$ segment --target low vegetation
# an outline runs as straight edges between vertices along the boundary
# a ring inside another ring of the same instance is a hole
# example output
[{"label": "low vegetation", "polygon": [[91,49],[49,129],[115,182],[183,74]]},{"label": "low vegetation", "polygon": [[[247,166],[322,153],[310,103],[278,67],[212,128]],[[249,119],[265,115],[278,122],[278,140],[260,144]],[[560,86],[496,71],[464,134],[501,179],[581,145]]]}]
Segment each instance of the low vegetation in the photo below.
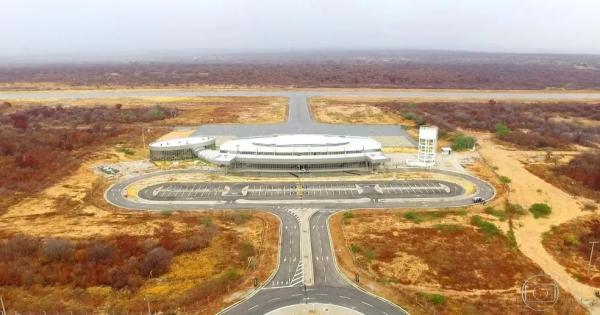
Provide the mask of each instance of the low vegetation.
[{"label": "low vegetation", "polygon": [[[106,146],[127,143],[141,145],[138,131],[133,128],[134,124],[152,122],[177,115],[177,110],[158,107],[124,109],[116,106],[78,107],[46,106],[35,106],[30,108],[18,110],[9,114],[0,115],[0,213],[10,205],[50,185],[58,179],[78,168],[83,159]],[[120,151],[128,155],[134,154],[130,147],[120,147]]]},{"label": "low vegetation", "polygon": [[[579,195],[600,202],[600,151],[596,150],[595,151],[585,152],[574,157],[567,163],[560,163],[557,161],[554,163],[546,163],[528,164],[527,169],[531,172],[558,187],[575,195]],[[587,203],[587,210],[594,210],[598,207],[592,203]]]},{"label": "low vegetation", "polygon": [[128,221],[128,225],[138,225],[139,221],[153,223],[154,230],[148,235],[117,233],[99,237],[85,238],[35,236],[18,233],[12,234],[0,233],[0,293],[11,310],[21,313],[29,312],[120,313],[133,313],[146,312],[148,300],[154,312],[171,313],[183,310],[201,314],[215,313],[230,302],[226,299],[230,293],[252,287],[253,278],[263,281],[267,278],[275,264],[277,243],[277,219],[257,213],[226,213],[216,216],[201,214],[175,213],[167,219],[160,214],[146,214]]},{"label": "low vegetation", "polygon": [[[348,277],[353,278],[355,273],[359,273],[362,286],[401,305],[411,313],[466,314],[503,314],[527,313],[528,309],[521,303],[517,303],[519,288],[528,277],[541,273],[540,268],[523,255],[514,244],[514,235],[510,233],[505,234],[491,222],[478,215],[460,215],[460,212],[437,211],[446,215],[430,215],[416,224],[415,220],[423,211],[408,212],[401,215],[391,212],[362,210],[353,212],[354,216],[350,222],[344,225],[342,215],[334,215],[331,219],[332,235],[335,247],[347,250],[336,250],[337,260],[342,270]],[[566,313],[585,314],[585,310],[567,293],[561,290],[561,300],[548,312],[553,315]]]},{"label": "low vegetation", "polygon": [[84,289],[96,286],[109,286],[114,289],[125,289],[136,292],[146,279],[162,276],[169,270],[173,256],[189,252],[201,250],[209,246],[213,238],[219,231],[217,226],[199,228],[185,233],[175,233],[171,224],[166,223],[156,228],[152,238],[127,235],[117,235],[102,239],[72,241],[64,238],[34,238],[19,234],[13,236],[0,243],[1,262],[0,267],[0,286],[25,286],[40,285],[44,286],[67,285]]},{"label": "low vegetation", "polygon": [[551,214],[552,210],[550,206],[544,203],[535,203],[530,206],[529,210],[533,215],[536,219],[549,216]]},{"label": "low vegetation", "polygon": [[471,222],[470,220],[471,225],[478,227],[481,232],[483,232],[488,240],[497,236],[502,235],[502,232],[497,226],[490,222],[481,218],[480,216],[476,215],[475,215],[471,217]]},{"label": "low vegetation", "polygon": [[461,134],[459,134],[453,137],[451,146],[452,150],[457,151],[462,151],[466,150],[473,149],[476,143],[476,142],[475,138]]},{"label": "low vegetation", "polygon": [[[439,127],[440,138],[462,130],[469,130],[491,132],[500,140],[522,148],[533,149],[553,148],[558,149],[570,149],[574,144],[590,147],[597,147],[600,143],[600,104],[583,102],[579,103],[559,102],[552,103],[536,102],[490,101],[486,103],[482,102],[433,102],[425,101],[413,102],[396,100],[376,99],[371,100],[327,97],[320,97],[318,107],[314,101],[313,111],[318,111],[322,108],[327,108],[325,104],[339,107],[344,106],[350,110],[355,106],[360,106],[365,109],[374,108],[389,115],[395,115],[403,119],[413,121],[416,126],[423,124],[432,124]],[[468,138],[458,137],[456,144],[457,148],[467,147],[471,144]]]},{"label": "low vegetation", "polygon": [[543,244],[547,251],[572,275],[579,281],[596,287],[600,288],[600,254],[597,252],[599,244],[596,244],[590,263],[590,258],[592,247],[592,242],[600,241],[600,220],[594,215],[590,215],[578,218],[554,227],[545,233],[543,239]]},{"label": "low vegetation", "polygon": [[[600,89],[600,80],[595,69],[600,67],[600,60],[594,56],[542,55],[489,54],[409,51],[373,52],[362,51],[358,53],[349,52],[308,55],[268,54],[249,57],[223,56],[221,62],[170,63],[87,64],[24,66],[5,66],[0,69],[0,87],[17,89],[97,88],[168,87],[208,86],[275,87],[324,87],[425,88],[502,89]],[[575,67],[583,63],[590,70],[582,70]]]},{"label": "low vegetation", "polygon": [[0,103],[0,213],[23,198],[50,186],[58,180],[72,173],[84,162],[100,157],[106,159],[108,151],[112,155],[120,155],[130,159],[146,158],[147,149],[143,146],[177,125],[208,123],[263,122],[276,122],[285,120],[285,99],[273,97],[199,97],[197,98],[161,98],[117,99],[108,104],[108,100],[98,99],[39,101],[33,100],[25,100]]}]

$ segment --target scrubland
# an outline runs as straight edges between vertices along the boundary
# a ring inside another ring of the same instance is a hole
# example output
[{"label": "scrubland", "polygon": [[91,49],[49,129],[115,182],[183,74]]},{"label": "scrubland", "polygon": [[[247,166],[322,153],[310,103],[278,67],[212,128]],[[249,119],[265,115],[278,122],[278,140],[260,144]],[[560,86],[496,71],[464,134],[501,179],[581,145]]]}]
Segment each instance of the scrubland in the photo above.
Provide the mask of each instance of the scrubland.
[{"label": "scrubland", "polygon": [[[360,276],[360,285],[364,288],[392,300],[413,314],[464,314],[468,313],[511,314],[527,313],[529,309],[521,301],[520,288],[528,278],[543,272],[535,263],[521,253],[507,232],[502,230],[499,217],[483,212],[475,215],[464,210],[429,211],[361,210],[333,215],[330,221],[338,262],[342,270],[352,280],[357,272]],[[561,289],[561,296],[557,304],[547,311],[552,314],[585,314],[586,312],[571,295]]]},{"label": "scrubland", "polygon": [[[146,144],[180,124],[196,125],[209,122],[236,122],[250,116],[259,121],[273,117],[284,120],[285,104],[270,98],[239,98],[205,99],[181,100],[116,100],[12,101],[0,105],[0,293],[10,311],[25,312],[123,313],[146,311],[149,303],[153,311],[172,312],[179,311],[202,314],[213,313],[242,297],[252,286],[253,278],[264,282],[276,265],[278,237],[278,220],[270,215],[257,212],[178,212],[166,210],[161,212],[125,211],[106,203],[103,194],[111,182],[94,171],[97,165],[147,159]],[[253,104],[273,111],[273,116],[265,116],[251,110]]]}]

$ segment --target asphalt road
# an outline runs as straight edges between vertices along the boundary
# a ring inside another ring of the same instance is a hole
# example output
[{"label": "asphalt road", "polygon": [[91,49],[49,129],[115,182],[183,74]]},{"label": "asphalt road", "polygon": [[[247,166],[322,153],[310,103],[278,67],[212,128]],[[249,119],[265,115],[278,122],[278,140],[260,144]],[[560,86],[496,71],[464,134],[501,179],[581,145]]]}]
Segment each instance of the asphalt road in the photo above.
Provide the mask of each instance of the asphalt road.
[{"label": "asphalt road", "polygon": [[[341,276],[336,267],[328,231],[327,219],[335,211],[319,211],[312,215],[310,219],[311,245],[315,282],[313,286],[306,286],[299,284],[278,287],[266,286],[258,291],[251,297],[224,311],[223,314],[246,314],[253,315],[263,314],[288,305],[308,303],[322,303],[339,305],[366,314],[398,315],[407,313],[399,307],[390,302],[379,298],[359,288],[352,285]],[[285,261],[285,253],[280,253],[280,267],[275,277],[278,277]],[[299,231],[295,230],[293,236],[299,240]],[[277,213],[283,213],[288,211],[278,209]],[[287,233],[282,228],[282,234]],[[282,252],[285,247],[282,243]]]},{"label": "asphalt road", "polygon": [[[144,198],[158,197],[160,192],[165,192],[170,201],[166,203],[138,198],[124,198],[128,186],[140,180],[166,174],[206,172],[195,170],[173,170],[140,175],[122,179],[106,191],[105,196],[108,201],[120,207],[138,210],[160,210],[167,209],[187,210],[228,208],[251,209],[261,208],[278,216],[281,220],[279,263],[278,268],[272,276],[248,298],[223,311],[223,314],[263,314],[282,307],[302,303],[320,303],[340,305],[365,314],[407,314],[400,307],[373,295],[351,284],[338,273],[330,239],[327,218],[338,210],[366,206],[363,204],[343,203],[339,204],[313,203],[309,206],[318,210],[309,219],[311,264],[314,281],[313,285],[305,286],[305,267],[301,262],[301,233],[297,209],[282,204],[280,195],[266,193],[267,191],[285,194],[292,183],[158,183],[140,191]],[[475,193],[466,195],[463,189],[446,182],[433,180],[419,181],[391,181],[311,182],[303,183],[325,192],[327,198],[334,198],[328,194],[341,188],[359,191],[356,187],[363,187],[362,192],[370,196],[385,196],[386,198],[373,200],[367,206],[384,208],[395,207],[450,207],[471,205],[473,196],[479,196],[487,200],[493,198],[495,192],[489,184],[475,177],[466,174],[437,170],[428,170],[428,172],[457,176],[471,182],[477,188]],[[256,186],[256,200],[264,199],[265,204],[257,203],[248,205],[236,203],[206,204],[207,198],[219,201],[223,193],[233,193],[234,197],[251,184]],[[422,187],[425,182],[431,185],[445,184],[452,192],[443,193],[438,190],[425,198],[415,197],[422,193],[414,187]],[[388,195],[375,193],[374,184],[380,185],[378,190],[389,189]],[[169,188],[153,195],[160,186]],[[408,187],[405,192],[399,193],[401,186]],[[405,169],[397,172],[411,172],[415,170]],[[224,189],[228,185],[237,187],[233,189]],[[315,194],[312,198],[324,198]],[[218,189],[217,193],[208,188]],[[274,199],[275,203],[266,203]]]},{"label": "asphalt road", "polygon": [[[124,197],[127,186],[140,180],[162,175],[179,173],[188,174],[207,172],[199,170],[174,170],[168,171],[155,172],[132,177],[124,178],[109,188],[105,194],[106,200],[119,207],[137,210],[196,210],[200,208],[221,209],[268,209],[283,205],[290,207],[308,206],[312,208],[325,209],[348,209],[365,207],[376,208],[404,207],[419,208],[456,207],[472,205],[472,197],[480,197],[486,200],[492,199],[496,192],[488,183],[468,174],[439,170],[419,170],[419,172],[428,172],[455,176],[471,182],[475,186],[476,190],[473,194],[453,196],[438,196],[429,197],[424,194],[420,197],[405,198],[401,196],[372,194],[371,197],[359,198],[332,196],[326,199],[304,194],[303,198],[299,199],[295,197],[284,200],[274,196],[265,196],[253,199],[245,199],[238,196],[229,197],[222,200],[189,200],[173,198],[169,201],[156,201],[148,199],[132,199]],[[416,171],[413,169],[399,169],[395,171],[403,173]],[[141,190],[145,194],[151,193],[146,190]],[[153,186],[160,186],[160,182]]]}]

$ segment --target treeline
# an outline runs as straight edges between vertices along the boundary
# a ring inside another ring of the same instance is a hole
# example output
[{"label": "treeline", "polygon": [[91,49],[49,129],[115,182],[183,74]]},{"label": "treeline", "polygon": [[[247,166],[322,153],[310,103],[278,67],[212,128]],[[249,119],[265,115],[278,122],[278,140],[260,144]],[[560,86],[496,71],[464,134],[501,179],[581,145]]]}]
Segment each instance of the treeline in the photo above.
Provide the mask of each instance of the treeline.
[{"label": "treeline", "polygon": [[476,89],[542,89],[550,87],[569,89],[600,89],[600,73],[593,64],[586,68],[576,67],[571,63],[550,62],[546,63],[530,62],[509,62],[500,58],[494,61],[456,62],[445,60],[439,60],[434,62],[408,61],[397,58],[374,60],[357,58],[353,60],[333,61],[290,61],[274,63],[264,62],[196,63],[147,63],[68,65],[53,65],[22,67],[13,66],[0,68],[0,83],[25,82],[35,83],[50,82],[69,86],[106,87],[164,86],[207,85],[265,86],[282,87],[361,87],[402,88],[453,88]]},{"label": "treeline", "polygon": [[[112,106],[83,107],[37,106],[0,115],[0,177],[0,211],[24,196],[38,191],[62,176],[77,168],[85,157],[97,151],[102,145],[121,142],[129,143],[134,136],[137,141],[140,130],[135,128],[135,124],[160,120],[177,115],[177,110],[163,107],[139,108],[122,108],[119,104]],[[4,104],[4,108],[13,106]]]},{"label": "treeline", "polygon": [[15,235],[5,240],[0,241],[0,286],[28,286],[39,285],[43,286],[66,285],[82,288],[97,286],[109,286],[115,289],[137,290],[148,278],[157,277],[168,271],[174,255],[206,248],[220,231],[217,225],[200,225],[197,229],[183,233],[175,233],[171,224],[164,223],[156,228],[152,237],[146,237],[126,235],[118,235],[100,239],[76,241],[62,238],[47,238],[41,239],[23,235]]},{"label": "treeline", "polygon": [[582,124],[580,120],[600,121],[600,104],[573,104],[569,103],[533,104],[502,103],[491,100],[486,104],[445,102],[409,103],[377,103],[387,110],[394,111],[405,118],[414,121],[418,124],[432,124],[438,126],[442,135],[458,129],[465,129],[494,132],[501,140],[526,148],[566,148],[575,144],[592,147],[596,147],[600,142],[600,124]]}]

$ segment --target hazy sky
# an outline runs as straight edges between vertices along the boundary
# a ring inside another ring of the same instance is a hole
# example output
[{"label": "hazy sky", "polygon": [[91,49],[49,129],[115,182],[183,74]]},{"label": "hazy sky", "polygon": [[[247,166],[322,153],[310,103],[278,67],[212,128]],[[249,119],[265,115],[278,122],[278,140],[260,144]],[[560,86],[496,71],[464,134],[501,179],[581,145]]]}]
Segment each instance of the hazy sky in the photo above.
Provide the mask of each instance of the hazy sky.
[{"label": "hazy sky", "polygon": [[600,54],[600,0],[413,0],[247,0],[195,0],[0,0],[0,56],[16,56],[58,54],[127,54],[157,51],[195,51],[199,53],[221,51],[287,51],[321,49],[367,49],[374,48],[470,50],[477,51],[583,53]]}]

